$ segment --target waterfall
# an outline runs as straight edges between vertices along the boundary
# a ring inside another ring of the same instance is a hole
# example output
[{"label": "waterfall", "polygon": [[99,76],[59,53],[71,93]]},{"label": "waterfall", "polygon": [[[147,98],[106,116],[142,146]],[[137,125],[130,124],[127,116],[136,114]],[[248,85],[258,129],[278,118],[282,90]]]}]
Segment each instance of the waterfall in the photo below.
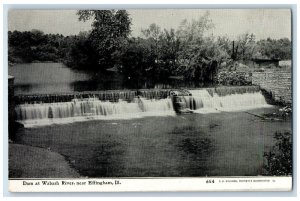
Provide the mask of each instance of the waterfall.
[{"label": "waterfall", "polygon": [[192,109],[196,113],[214,113],[222,111],[227,111],[227,112],[244,110],[255,109],[253,108],[271,107],[267,103],[264,97],[260,91],[254,91],[243,93],[226,94],[222,96],[218,95],[216,91],[211,95],[206,89],[199,90],[189,90],[192,96],[183,96],[186,103],[186,107]]},{"label": "waterfall", "polygon": [[68,102],[41,103],[27,104],[21,104],[15,107],[16,119],[26,127],[39,126],[53,124],[68,123],[80,121],[93,120],[127,119],[134,118],[140,118],[146,116],[160,116],[173,115],[175,114],[172,102],[170,98],[155,100],[157,99],[152,99],[148,100],[143,98],[134,98],[132,102],[120,100],[117,102],[102,101],[96,98],[88,98],[84,99],[73,99],[72,101]]},{"label": "waterfall", "polygon": [[93,97],[103,101],[108,101],[115,102],[120,99],[128,101],[132,101],[137,95],[139,95],[144,98],[151,99],[159,99],[168,98],[170,90],[149,90],[146,89],[142,90],[123,90],[101,91],[94,91],[76,92],[72,93],[50,94],[37,94],[27,95],[29,94],[24,95],[20,94],[14,97],[17,104],[34,103],[42,103],[65,102],[69,102],[75,99],[80,99],[89,98]]},{"label": "waterfall", "polygon": [[81,94],[49,95],[40,95],[42,96],[31,95],[26,97],[22,96],[15,108],[15,112],[16,120],[21,123],[26,127],[42,126],[44,125],[70,123],[79,121],[98,120],[128,119],[145,117],[146,116],[162,116],[175,115],[175,111],[179,113],[187,113],[192,110],[195,113],[216,113],[224,111],[227,112],[245,110],[264,107],[270,107],[258,87],[247,86],[249,87],[226,87],[202,89],[184,90],[161,90],[117,91],[97,92],[93,93],[89,92],[85,92]]}]

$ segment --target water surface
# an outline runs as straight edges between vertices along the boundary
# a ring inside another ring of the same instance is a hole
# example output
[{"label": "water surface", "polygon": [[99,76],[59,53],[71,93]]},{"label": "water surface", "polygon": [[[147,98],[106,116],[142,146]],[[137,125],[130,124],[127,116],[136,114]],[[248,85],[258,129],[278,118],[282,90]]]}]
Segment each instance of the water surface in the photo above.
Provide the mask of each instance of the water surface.
[{"label": "water surface", "polygon": [[15,82],[15,94],[30,94],[47,93],[51,93],[70,92],[80,90],[82,85],[86,84],[89,85],[89,80],[91,83],[92,74],[80,71],[73,70],[60,63],[31,63],[27,64],[19,64],[9,67],[9,74],[15,77],[14,84]]},{"label": "water surface", "polygon": [[160,83],[152,81],[145,77],[133,78],[127,77],[129,78],[123,77],[120,73],[107,71],[105,74],[99,72],[83,71],[84,70],[79,71],[68,67],[60,63],[29,63],[25,64],[18,64],[8,67],[9,75],[15,76],[15,94],[33,94],[66,93],[80,91],[114,90],[119,89],[156,88],[168,88],[191,87],[195,87],[194,83],[172,80],[165,80],[164,83]]},{"label": "water surface", "polygon": [[[291,121],[278,122],[264,121],[257,117],[243,112],[221,112],[223,113],[181,115],[161,117],[147,117],[139,119],[78,122],[72,124],[56,125],[34,128],[23,128],[18,131],[16,142],[33,146],[48,148],[65,156],[70,163],[82,176],[93,177],[141,177],[182,176],[254,176],[262,174],[262,169],[264,162],[263,154],[275,144],[273,136],[276,131],[291,131]],[[260,114],[274,110],[272,108],[251,110],[250,113]]]}]

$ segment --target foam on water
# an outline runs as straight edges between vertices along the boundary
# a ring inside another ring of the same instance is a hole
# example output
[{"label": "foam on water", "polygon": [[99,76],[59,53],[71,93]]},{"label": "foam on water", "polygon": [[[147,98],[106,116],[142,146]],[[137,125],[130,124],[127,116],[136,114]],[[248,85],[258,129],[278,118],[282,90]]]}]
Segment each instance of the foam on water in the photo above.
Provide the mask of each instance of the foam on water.
[{"label": "foam on water", "polygon": [[[90,98],[74,99],[68,102],[39,103],[29,104],[21,104],[16,106],[15,110],[17,121],[21,123],[26,127],[32,127],[49,125],[54,124],[63,124],[77,122],[96,120],[118,120],[140,118],[150,116],[166,116],[175,115],[175,111],[173,107],[172,99],[170,97],[161,99],[157,98],[150,99],[142,98],[134,98],[129,102],[121,100],[114,102],[105,101],[101,100],[97,97]],[[222,93],[222,96],[215,91],[209,91],[205,89],[201,89],[199,90],[190,90],[191,96],[183,96],[186,105],[184,105],[195,113],[205,114],[210,113],[228,112],[243,111],[252,109],[272,106],[268,105],[264,97],[260,91],[253,91],[238,93],[234,91],[226,93]]]},{"label": "foam on water", "polygon": [[187,107],[191,109],[195,113],[200,113],[204,114],[209,113],[217,113],[223,111],[227,112],[231,112],[249,110],[257,108],[272,107],[271,105],[268,105],[264,97],[261,92],[255,92],[239,94],[229,94],[224,96],[220,96],[216,93],[213,93],[213,95],[210,95],[207,90],[203,89],[204,90],[190,90],[192,96],[188,96],[184,97]]},{"label": "foam on water", "polygon": [[148,100],[141,98],[136,98],[131,102],[122,101],[116,102],[101,101],[94,98],[90,98],[82,100],[74,100],[70,102],[51,103],[29,104],[18,105],[15,110],[18,122],[22,123],[26,127],[44,126],[54,124],[62,124],[94,120],[103,120],[126,119],[140,118],[148,116],[164,116],[175,115],[172,102],[170,98],[157,100],[154,99]]}]

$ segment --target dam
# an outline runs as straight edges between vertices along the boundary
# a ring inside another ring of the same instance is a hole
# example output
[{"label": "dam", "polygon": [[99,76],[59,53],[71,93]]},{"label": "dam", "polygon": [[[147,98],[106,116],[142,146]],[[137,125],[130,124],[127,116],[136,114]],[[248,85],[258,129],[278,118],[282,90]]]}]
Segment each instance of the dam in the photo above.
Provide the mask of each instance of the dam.
[{"label": "dam", "polygon": [[179,113],[211,113],[241,111],[256,108],[271,107],[267,103],[265,98],[257,86],[246,86],[244,87],[224,87],[208,88],[185,90],[175,89],[149,90],[151,89],[140,90],[89,92],[85,92],[69,94],[54,94],[22,95],[15,96],[16,103],[15,110],[15,115],[16,121],[22,124],[26,127],[31,127],[55,124],[61,124],[81,121],[100,120],[125,119],[140,118],[148,116],[173,116]]},{"label": "dam", "polygon": [[[261,175],[264,162],[263,152],[268,150],[274,144],[273,133],[290,129],[291,121],[266,121],[256,116],[275,112],[278,108],[269,104],[269,100],[257,86],[244,86],[242,87],[222,87],[190,89],[146,89],[132,90],[90,91],[70,93],[15,95],[14,117],[16,122],[24,126],[17,126],[13,140],[17,143],[39,147],[59,153],[66,157],[71,165],[84,177],[113,177],[182,176],[212,176]],[[237,161],[241,161],[240,166],[236,165]]]}]

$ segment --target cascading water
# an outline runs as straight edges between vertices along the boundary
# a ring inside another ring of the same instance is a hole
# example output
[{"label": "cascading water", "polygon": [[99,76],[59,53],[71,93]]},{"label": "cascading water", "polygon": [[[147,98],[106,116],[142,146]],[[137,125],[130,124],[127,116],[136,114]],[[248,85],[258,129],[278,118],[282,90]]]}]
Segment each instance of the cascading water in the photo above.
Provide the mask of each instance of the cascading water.
[{"label": "cascading water", "polygon": [[264,97],[260,91],[238,94],[239,93],[230,94],[230,93],[223,96],[219,96],[215,91],[212,95],[205,89],[200,90],[189,90],[192,96],[184,96],[184,98],[186,103],[186,107],[191,109],[196,113],[213,113],[223,111],[228,111],[226,112],[235,111],[253,109],[255,108],[270,107],[267,103]]},{"label": "cascading water", "polygon": [[191,96],[185,96],[185,99],[187,103],[187,107],[193,110],[196,110],[202,108],[211,109],[209,108],[213,109],[215,108],[214,105],[214,100],[210,94],[209,94],[207,90],[189,90],[189,92],[193,95]]},{"label": "cascading water", "polygon": [[[139,118],[147,116],[162,116],[175,115],[175,111],[181,113],[182,111],[189,112],[191,110],[195,113],[214,113],[224,111],[232,111],[245,110],[263,107],[271,107],[266,102],[265,98],[257,87],[225,87],[221,88],[214,88],[184,91],[180,90],[172,92],[168,91],[151,91],[147,90],[139,92],[142,98],[138,97],[137,93],[133,91],[125,92],[115,92],[91,94],[84,94],[81,96],[76,95],[77,98],[71,99],[72,95],[65,95],[62,100],[58,95],[52,100],[51,96],[42,96],[40,101],[37,97],[24,98],[27,100],[34,100],[30,104],[26,103],[17,105],[15,109],[16,117],[17,121],[21,123],[26,127],[32,127],[53,124],[57,124],[70,123],[79,121],[96,120],[130,119],[135,118]],[[121,97],[125,97],[126,101],[119,99]],[[173,98],[167,96],[170,94]],[[186,95],[191,94],[191,96]]]},{"label": "cascading water", "polygon": [[170,98],[157,100],[155,99],[147,100],[143,98],[134,98],[132,102],[129,102],[120,100],[117,102],[102,101],[96,98],[86,98],[88,99],[77,100],[75,99],[69,102],[50,103],[28,104],[24,104],[18,105],[15,109],[17,120],[25,126],[27,127],[54,124],[67,123],[97,119],[107,120],[112,119],[123,119],[138,118],[146,116],[158,116],[173,115],[175,114],[172,102]]}]

